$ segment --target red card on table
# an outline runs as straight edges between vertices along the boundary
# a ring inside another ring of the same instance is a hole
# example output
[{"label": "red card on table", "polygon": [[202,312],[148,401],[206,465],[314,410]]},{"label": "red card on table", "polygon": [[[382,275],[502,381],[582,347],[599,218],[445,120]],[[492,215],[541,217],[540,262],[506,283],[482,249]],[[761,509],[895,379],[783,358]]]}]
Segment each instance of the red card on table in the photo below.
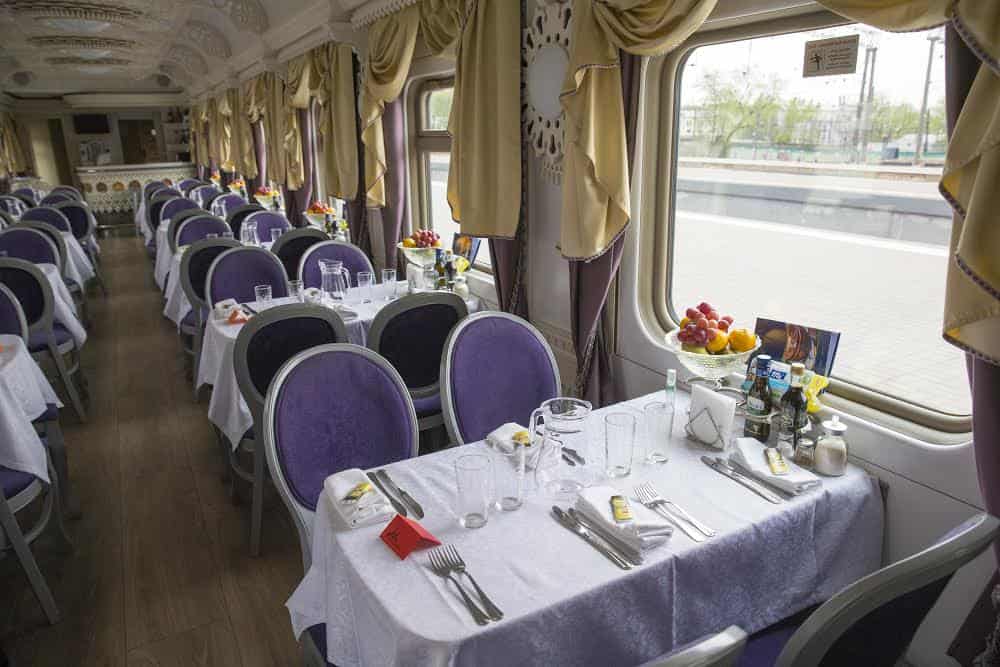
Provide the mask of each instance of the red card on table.
[{"label": "red card on table", "polygon": [[380,536],[382,540],[402,561],[414,550],[440,545],[440,541],[430,533],[417,522],[397,514],[384,529]]}]

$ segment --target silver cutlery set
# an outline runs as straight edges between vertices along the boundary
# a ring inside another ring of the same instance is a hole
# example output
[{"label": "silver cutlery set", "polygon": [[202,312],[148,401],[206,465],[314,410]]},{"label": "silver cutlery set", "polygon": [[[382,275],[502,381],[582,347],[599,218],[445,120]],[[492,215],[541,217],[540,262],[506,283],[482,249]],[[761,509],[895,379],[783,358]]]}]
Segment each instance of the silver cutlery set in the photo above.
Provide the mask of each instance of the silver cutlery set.
[{"label": "silver cutlery set", "polygon": [[[499,621],[504,617],[503,613],[480,587],[476,581],[468,571],[464,561],[455,547],[451,545],[444,545],[429,552],[428,556],[431,570],[441,578],[449,580],[456,585],[465,605],[475,621],[479,625],[485,625],[492,621]],[[463,574],[471,583],[481,604],[481,608],[461,583]]]},{"label": "silver cutlery set", "polygon": [[776,504],[781,504],[788,495],[753,477],[748,471],[738,464],[722,457],[701,456],[701,460],[708,467],[738,483],[770,502]]},{"label": "silver cutlery set", "polygon": [[643,483],[633,489],[634,495],[642,504],[668,520],[683,531],[691,539],[696,542],[701,542],[715,536],[717,532],[696,519],[685,510],[677,504],[662,497],[650,483]]},{"label": "silver cutlery set", "polygon": [[425,515],[422,507],[412,496],[395,484],[385,469],[379,469],[367,474],[370,479],[389,500],[396,512],[402,516],[408,516],[410,512],[420,520]]}]

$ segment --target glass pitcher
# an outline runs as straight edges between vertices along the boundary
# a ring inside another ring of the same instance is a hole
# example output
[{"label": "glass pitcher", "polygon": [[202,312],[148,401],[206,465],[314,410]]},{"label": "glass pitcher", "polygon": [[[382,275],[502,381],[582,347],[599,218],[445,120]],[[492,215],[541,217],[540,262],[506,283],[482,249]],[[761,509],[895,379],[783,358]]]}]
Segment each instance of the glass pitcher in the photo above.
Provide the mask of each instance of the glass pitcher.
[{"label": "glass pitcher", "polygon": [[566,397],[558,397],[545,401],[532,413],[529,425],[535,462],[535,479],[537,490],[562,498],[571,498],[583,487],[588,475],[586,457],[589,453],[586,428],[592,405],[587,401]]},{"label": "glass pitcher", "polygon": [[259,246],[259,241],[256,221],[245,221],[241,228],[242,243],[247,246]]},{"label": "glass pitcher", "polygon": [[346,291],[350,284],[350,276],[342,261],[320,259],[319,263],[321,274],[321,290],[325,301],[329,303],[340,303],[344,300]]}]

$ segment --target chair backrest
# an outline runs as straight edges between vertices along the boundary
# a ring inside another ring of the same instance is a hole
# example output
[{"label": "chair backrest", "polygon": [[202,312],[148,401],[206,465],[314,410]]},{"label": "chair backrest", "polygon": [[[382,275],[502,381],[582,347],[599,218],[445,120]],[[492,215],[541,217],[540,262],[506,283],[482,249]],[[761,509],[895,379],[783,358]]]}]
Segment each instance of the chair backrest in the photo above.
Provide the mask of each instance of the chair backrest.
[{"label": "chair backrest", "polygon": [[16,217],[10,213],[4,210],[0,210],[0,229],[2,229],[13,225],[17,223]]},{"label": "chair backrest", "polygon": [[0,251],[5,251],[9,257],[23,260],[38,264],[48,263],[59,267],[60,271],[62,266],[58,247],[46,233],[28,226],[20,224],[0,231]]},{"label": "chair backrest", "polygon": [[308,567],[310,559],[312,520],[326,476],[353,467],[365,469],[416,456],[418,452],[418,422],[412,402],[400,376],[387,361],[368,349],[349,344],[329,344],[309,349],[296,355],[279,370],[267,391],[263,421],[263,440],[269,468],[276,487],[289,510],[299,532],[304,564]]},{"label": "chair backrest", "polygon": [[72,199],[78,201],[83,201],[84,199],[82,195],[78,189],[72,186],[62,185],[54,187],[49,194],[61,194],[69,196]]},{"label": "chair backrest", "polygon": [[221,190],[213,185],[209,184],[193,188],[189,193],[189,197],[197,203],[203,208],[207,209],[209,201],[216,196],[221,193]]},{"label": "chair backrest", "polygon": [[149,204],[147,210],[147,216],[150,229],[155,232],[161,223],[161,211],[166,204],[177,196],[165,191],[159,191],[154,195]]},{"label": "chair backrest", "polygon": [[400,374],[414,399],[435,395],[439,390],[439,384],[442,354],[450,333],[457,323],[469,314],[465,301],[455,294],[446,292],[427,292],[404,296],[379,310],[370,327],[367,339],[367,346],[386,358]]},{"label": "chair backrest", "polygon": [[182,180],[178,183],[176,187],[186,196],[190,190],[199,185],[205,184],[197,179],[193,178],[187,178]]},{"label": "chair backrest", "polygon": [[30,220],[26,221],[22,219],[17,226],[19,228],[28,228],[36,230],[44,234],[52,243],[56,247],[58,255],[58,266],[61,274],[63,274],[67,258],[67,253],[66,242],[59,230],[50,224],[45,222]]},{"label": "chair backrest", "polygon": [[74,237],[80,240],[86,239],[94,234],[96,223],[89,207],[86,203],[78,200],[71,200],[55,205],[55,208],[64,215],[67,219]]},{"label": "chair backrest", "polygon": [[265,210],[259,204],[253,203],[249,203],[237,207],[229,212],[226,218],[234,234],[235,238],[239,239],[242,224],[246,217],[255,212]]},{"label": "chair backrest", "polygon": [[322,306],[307,304],[287,304],[268,309],[251,319],[239,332],[234,347],[234,367],[239,389],[258,427],[262,424],[265,397],[272,380],[283,365],[298,353],[323,344],[349,342],[345,324],[338,314],[331,309]]},{"label": "chair backrest", "polygon": [[281,213],[270,211],[256,211],[244,218],[244,224],[252,221],[257,224],[257,229],[258,239],[262,242],[271,242],[271,229],[279,229],[283,231],[291,230],[291,225],[287,218]]},{"label": "chair backrest", "polygon": [[840,665],[892,665],[902,658],[922,622],[955,572],[990,547],[1000,534],[1000,520],[988,514],[978,514],[954,529],[933,546],[863,578],[836,594],[809,616],[788,640],[776,662],[776,667],[791,667],[795,665],[815,665],[829,667]]},{"label": "chair backrest", "polygon": [[47,223],[51,225],[59,231],[72,232],[72,228],[69,221],[66,216],[58,209],[48,205],[43,204],[24,213],[21,217],[21,222],[26,222],[31,221]]},{"label": "chair backrest", "polygon": [[22,200],[26,205],[29,208],[36,206],[39,198],[37,191],[32,188],[21,188],[14,191],[10,194]]},{"label": "chair backrest", "polygon": [[229,249],[241,247],[239,243],[232,239],[221,239],[207,239],[195,242],[182,256],[179,269],[182,288],[189,302],[199,316],[203,316],[208,307],[205,297],[205,289],[209,271],[216,258]]},{"label": "chair backrest", "polygon": [[707,636],[673,650],[667,654],[645,663],[640,667],[735,667],[739,662],[747,641],[747,635],[740,627],[733,625],[718,633]]},{"label": "chair backrest", "polygon": [[20,217],[28,207],[22,199],[9,195],[0,196],[0,209],[16,218]]},{"label": "chair backrest", "polygon": [[[440,374],[442,407],[446,428],[453,443],[462,444],[483,440],[489,432],[507,422],[515,422],[527,426],[531,413],[544,401],[560,395],[559,371],[552,350],[541,333],[526,321],[511,314],[491,311],[471,315],[459,323],[451,333],[444,352]],[[489,392],[474,389],[489,386]]]},{"label": "chair backrest", "polygon": [[352,244],[340,241],[330,240],[310,246],[302,256],[298,270],[298,276],[303,282],[304,287],[320,287],[322,282],[319,260],[341,260],[351,276],[352,285],[356,285],[356,274],[361,271],[374,271],[371,262],[361,249]]},{"label": "chair backrest", "polygon": [[142,193],[144,200],[148,202],[155,190],[167,187],[166,184],[158,180],[147,183],[143,186]]},{"label": "chair backrest", "polygon": [[13,258],[0,258],[0,283],[8,288],[15,296],[22,310],[28,328],[29,336],[35,332],[51,332],[53,324],[53,295],[50,283],[40,268],[31,262]]},{"label": "chair backrest", "polygon": [[160,224],[169,224],[175,215],[188,210],[202,212],[196,203],[184,197],[177,197],[166,202],[160,210],[159,216]]},{"label": "chair backrest", "polygon": [[212,214],[225,219],[230,211],[247,203],[240,195],[233,193],[226,194],[222,194],[214,198],[211,203],[211,210]]},{"label": "chair backrest", "polygon": [[221,301],[231,298],[240,303],[255,302],[254,286],[269,284],[272,288],[272,298],[287,297],[287,277],[279,260],[268,251],[258,247],[237,247],[222,253],[210,267],[206,284],[206,302],[210,308]]},{"label": "chair backrest", "polygon": [[76,198],[65,192],[51,192],[39,201],[39,206],[50,206],[67,201],[75,200]]},{"label": "chair backrest", "polygon": [[27,341],[28,337],[28,327],[24,312],[17,297],[11,289],[0,283],[0,334],[15,335]]},{"label": "chair backrest", "polygon": [[223,233],[231,231],[224,219],[204,213],[200,215],[187,217],[178,228],[174,246],[181,247],[205,238],[210,234],[217,234],[220,238]]},{"label": "chair backrest", "polygon": [[326,233],[316,228],[306,227],[285,232],[271,247],[270,251],[277,256],[284,266],[289,277],[298,277],[298,269],[302,256],[309,247],[331,239]]},{"label": "chair backrest", "polygon": [[[176,252],[176,243],[177,233],[180,227],[186,220],[208,214],[205,211],[196,205],[192,207],[184,209],[176,213],[170,218],[167,229],[166,237],[172,252]],[[188,203],[194,204],[193,201]]]}]

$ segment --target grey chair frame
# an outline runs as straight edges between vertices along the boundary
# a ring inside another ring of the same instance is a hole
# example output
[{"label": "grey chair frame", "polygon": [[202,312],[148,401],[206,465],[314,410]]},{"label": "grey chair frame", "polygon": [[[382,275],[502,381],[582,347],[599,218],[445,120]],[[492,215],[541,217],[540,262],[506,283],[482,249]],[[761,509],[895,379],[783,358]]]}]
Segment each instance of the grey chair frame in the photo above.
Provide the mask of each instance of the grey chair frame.
[{"label": "grey chair frame", "polygon": [[31,208],[31,207],[27,205],[25,201],[19,197],[13,195],[7,194],[9,195],[0,195],[0,200],[7,200],[15,202],[18,209],[21,209],[21,212],[17,214],[17,218],[25,211]]},{"label": "grey chair frame", "polygon": [[[232,230],[233,224],[233,218],[240,213],[247,212],[240,224],[240,228],[247,217],[255,212],[266,210],[261,205],[254,202],[249,202],[228,212],[225,220]],[[239,230],[233,228],[234,236],[239,239]]]},{"label": "grey chair frame", "polygon": [[417,457],[419,449],[419,432],[415,410],[409,397],[409,393],[400,375],[387,360],[371,350],[357,345],[347,343],[322,345],[300,353],[288,361],[278,372],[272,382],[265,399],[263,438],[268,468],[272,471],[272,478],[275,486],[289,511],[298,532],[303,561],[304,570],[308,571],[311,564],[312,527],[314,512],[298,503],[282,474],[275,443],[274,420],[277,398],[281,388],[291,372],[301,364],[307,363],[312,357],[329,352],[347,352],[364,357],[374,362],[389,374],[407,400],[412,424],[410,458]]},{"label": "grey chair frame", "polygon": [[52,236],[45,231],[37,228],[30,223],[23,224],[19,223],[0,231],[0,236],[9,231],[20,229],[30,229],[34,233],[42,236],[51,247],[54,255],[57,259],[57,268],[61,276],[63,273],[63,264],[65,260],[65,247],[63,246],[61,254],[59,244],[53,240]]},{"label": "grey chair frame", "polygon": [[18,220],[13,215],[6,211],[0,209],[0,230],[11,226],[16,225]]},{"label": "grey chair frame", "polygon": [[206,281],[206,301],[210,308],[214,306],[216,302],[215,298],[211,295],[211,285],[216,267],[219,261],[226,257],[239,253],[261,253],[268,258],[268,261],[272,261],[279,267],[287,283],[288,277],[283,265],[278,258],[267,250],[259,247],[243,246],[236,244],[240,247],[235,247],[219,255],[213,263],[209,270]]},{"label": "grey chair frame", "polygon": [[[378,311],[370,326],[366,342],[367,347],[381,355],[381,337],[392,319],[407,312],[432,305],[443,305],[452,307],[458,316],[456,327],[468,316],[468,307],[464,300],[454,293],[434,291],[406,295],[390,303]],[[439,393],[441,389],[440,371],[438,381],[429,385],[408,389],[412,399],[425,398]],[[442,399],[442,413],[419,418],[419,426],[421,431],[441,425],[443,421],[443,396]],[[442,360],[447,350],[447,345],[451,337],[449,333],[442,348]]]},{"label": "grey chair frame", "polygon": [[[213,219],[219,221],[224,227],[226,231],[230,230],[228,224],[220,217],[202,211],[200,215],[184,216],[179,222],[178,226],[173,230],[174,234],[170,236],[170,231],[168,228],[168,239],[171,245],[171,249],[176,252],[178,247],[177,242],[183,228],[190,222],[195,219],[199,219],[204,217]],[[173,225],[173,219],[170,224]],[[219,238],[223,238],[220,234]]]},{"label": "grey chair frame", "polygon": [[[39,268],[32,263],[24,260],[6,258],[0,260],[0,268],[11,268],[23,270],[33,276],[40,286],[43,296],[43,310],[37,321],[29,325],[29,335],[34,332],[41,332],[47,339],[45,352],[52,360],[81,423],[88,421],[81,395],[74,384],[71,376],[81,372],[79,353],[75,340],[69,340],[61,346],[56,343],[53,333],[54,317],[54,298],[50,284]],[[66,364],[64,355],[71,354],[75,357],[70,365]],[[44,353],[36,352],[31,355],[37,359]],[[86,384],[81,380],[81,388]]]},{"label": "grey chair frame", "polygon": [[67,194],[80,202],[85,201],[79,190],[75,186],[62,185],[58,185],[51,190],[49,194],[59,193],[63,193]]},{"label": "grey chair frame", "polygon": [[[251,377],[247,356],[250,345],[255,335],[262,330],[280,321],[309,318],[322,320],[330,325],[334,332],[334,343],[348,343],[348,336],[346,326],[338,314],[331,309],[322,306],[294,303],[274,307],[260,313],[243,326],[235,341],[233,358],[235,375],[240,392],[252,415],[255,435],[260,438],[266,397],[258,391]],[[260,553],[263,504],[263,489],[268,472],[263,449],[254,440],[253,455],[253,471],[247,471],[239,464],[235,450],[228,448],[231,468],[235,475],[252,484],[252,494],[250,536],[250,554],[257,557]],[[245,438],[239,445],[249,442]]]},{"label": "grey chair frame", "polygon": [[166,236],[170,248],[172,252],[176,252],[176,238],[180,225],[189,218],[210,215],[202,209],[198,208],[192,209],[185,209],[177,213],[169,219]]},{"label": "grey chair frame", "polygon": [[[195,178],[190,179],[185,179],[177,184],[177,188],[186,197],[192,189],[208,183]],[[180,185],[186,181],[194,181],[186,186]]]},{"label": "grey chair frame", "polygon": [[[27,221],[22,220],[16,227],[33,229],[45,235],[58,250],[60,261],[59,268],[60,276],[66,278],[66,265],[68,261],[68,252],[65,240],[58,229],[49,223],[31,220]],[[81,285],[73,281],[66,286],[73,297],[77,307],[81,314],[82,321],[86,327],[90,327],[89,307],[87,302],[85,285]]]},{"label": "grey chair frame", "polygon": [[[66,224],[62,229],[48,221],[36,220],[25,220],[23,215],[21,218],[20,222],[40,222],[51,225],[62,232],[68,232],[72,233],[72,227],[68,219],[58,208],[58,204],[75,203],[79,203],[74,201],[65,201],[57,204],[37,206],[30,210],[35,211],[47,210],[57,213],[59,218]],[[28,215],[27,210],[24,215]]]},{"label": "grey chair frame", "polygon": [[83,200],[63,202],[55,205],[55,208],[60,210],[64,207],[74,206],[81,207],[85,210],[88,221],[88,230],[83,238],[77,237],[81,245],[91,262],[94,269],[96,278],[104,296],[106,297],[108,292],[101,268],[100,255],[95,250],[97,223],[92,211],[87,203]]},{"label": "grey chair frame", "polygon": [[701,639],[683,649],[646,663],[641,667],[733,667],[737,665],[745,647],[747,639],[747,635],[740,627],[733,625],[718,633]]},{"label": "grey chair frame", "polygon": [[1000,519],[984,513],[970,519],[970,524],[964,530],[920,552],[870,574],[839,592],[813,612],[788,640],[776,662],[776,667],[792,667],[800,665],[819,665],[827,653],[842,636],[867,615],[890,601],[953,573],[971,561],[991,546],[1000,534]]},{"label": "grey chair frame", "polygon": [[16,306],[15,310],[18,317],[20,328],[19,336],[24,342],[27,347],[29,334],[28,325],[22,308],[15,294],[5,285],[0,282],[0,294],[9,299]]},{"label": "grey chair frame", "polygon": [[497,311],[484,311],[469,315],[454,327],[446,343],[442,358],[440,375],[442,407],[444,422],[450,441],[457,445],[466,444],[460,433],[457,420],[453,389],[450,381],[452,370],[454,350],[459,336],[466,327],[472,326],[482,319],[491,318],[507,319],[518,324],[534,335],[547,354],[553,374],[554,383],[558,389],[562,386],[558,365],[550,345],[541,332],[527,321],[513,314]]},{"label": "grey chair frame", "polygon": [[[293,228],[281,235],[277,241],[271,246],[270,251],[280,258],[280,250],[286,245],[298,239],[305,238],[313,238],[317,239],[317,243],[312,245],[331,240],[329,235],[321,230],[311,227],[304,227],[302,228]],[[299,280],[299,271],[297,268],[295,278]]]},{"label": "grey chair frame", "polygon": [[201,207],[207,211],[208,209],[204,208],[207,202],[202,202],[200,195],[196,195],[197,192],[202,189],[207,187],[211,188],[215,188],[214,184],[209,183],[200,185],[193,188],[187,193],[187,197],[191,199]]},{"label": "grey chair frame", "polygon": [[[333,240],[329,240],[314,245],[307,249],[300,260],[297,275],[298,280],[303,280],[303,269],[308,258],[311,254],[317,251],[321,248],[333,245],[350,247],[360,251],[359,247],[351,243],[342,241]],[[374,276],[374,268],[369,257],[361,251],[361,254],[364,258],[367,264],[367,271],[371,271]]]}]

